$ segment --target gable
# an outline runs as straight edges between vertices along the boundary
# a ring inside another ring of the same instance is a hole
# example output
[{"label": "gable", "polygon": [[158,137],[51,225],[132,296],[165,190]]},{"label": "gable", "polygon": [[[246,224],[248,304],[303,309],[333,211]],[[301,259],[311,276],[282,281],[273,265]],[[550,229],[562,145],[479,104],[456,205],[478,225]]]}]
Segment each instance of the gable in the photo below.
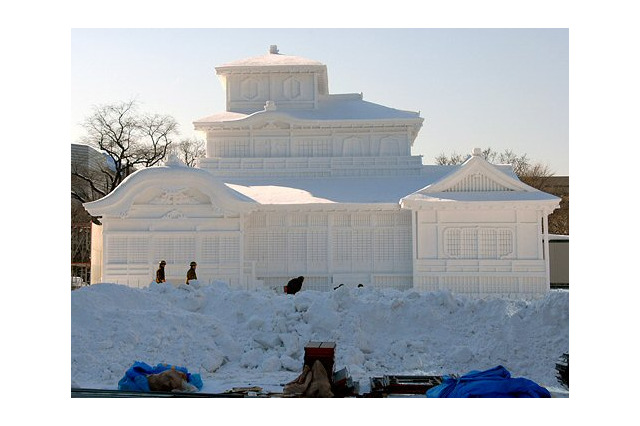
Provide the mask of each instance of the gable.
[{"label": "gable", "polygon": [[228,188],[205,171],[189,167],[157,166],[136,171],[124,181],[111,193],[99,200],[85,204],[85,208],[92,214],[96,216],[140,217],[176,219],[190,217],[237,217],[239,213],[249,208],[246,201],[239,200]]},{"label": "gable", "polygon": [[523,183],[514,175],[510,175],[502,171],[496,166],[491,164],[481,157],[480,152],[474,150],[474,155],[455,170],[441,179],[417,192],[424,194],[435,193],[468,192],[503,192],[508,191],[533,192],[538,190]]},{"label": "gable", "polygon": [[509,166],[503,165],[492,165],[483,158],[479,149],[475,149],[472,157],[449,173],[439,179],[419,190],[402,198],[400,202],[402,208],[427,208],[427,204],[438,203],[439,208],[452,208],[473,203],[477,206],[498,203],[505,203],[516,202],[520,206],[528,202],[529,208],[541,206],[552,211],[559,204],[559,198],[532,187],[520,181]]},{"label": "gable", "polygon": [[499,182],[491,176],[480,172],[464,175],[456,182],[451,183],[449,187],[441,191],[444,192],[462,192],[485,191],[512,191],[517,190],[511,186]]}]

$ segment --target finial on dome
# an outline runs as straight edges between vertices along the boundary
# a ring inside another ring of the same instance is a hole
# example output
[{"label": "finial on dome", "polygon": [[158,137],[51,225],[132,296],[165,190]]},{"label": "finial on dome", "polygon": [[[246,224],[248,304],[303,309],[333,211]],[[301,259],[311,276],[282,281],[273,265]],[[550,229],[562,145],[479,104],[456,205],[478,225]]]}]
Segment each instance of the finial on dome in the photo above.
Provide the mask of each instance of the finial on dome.
[{"label": "finial on dome", "polygon": [[482,149],[480,148],[474,148],[472,152],[472,155],[475,156],[482,156]]},{"label": "finial on dome", "polygon": [[264,108],[265,111],[275,111],[277,108],[275,101],[269,100],[267,101],[266,102]]},{"label": "finial on dome", "polygon": [[270,45],[269,52],[271,54],[278,54],[279,52],[277,46],[278,45]]}]

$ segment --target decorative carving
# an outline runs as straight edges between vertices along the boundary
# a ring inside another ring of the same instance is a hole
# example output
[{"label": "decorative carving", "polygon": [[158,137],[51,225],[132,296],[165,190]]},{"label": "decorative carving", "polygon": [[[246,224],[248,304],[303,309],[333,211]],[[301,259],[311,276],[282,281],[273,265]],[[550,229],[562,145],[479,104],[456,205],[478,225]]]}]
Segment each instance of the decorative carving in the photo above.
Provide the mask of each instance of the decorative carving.
[{"label": "decorative carving", "polygon": [[283,82],[283,92],[285,97],[289,99],[295,99],[300,97],[302,93],[301,83],[298,79],[294,77],[290,77]]},{"label": "decorative carving", "polygon": [[241,84],[241,91],[242,97],[248,100],[254,99],[258,96],[259,90],[258,91],[259,84],[257,80],[253,78],[248,78],[243,80]]},{"label": "decorative carving", "polygon": [[200,204],[200,201],[195,197],[187,193],[188,189],[186,188],[179,188],[175,189],[165,188],[161,195],[151,200],[149,203],[152,204],[169,205]]},{"label": "decorative carving", "polygon": [[172,210],[164,215],[163,218],[164,219],[182,219],[185,217],[184,213],[179,210]]}]

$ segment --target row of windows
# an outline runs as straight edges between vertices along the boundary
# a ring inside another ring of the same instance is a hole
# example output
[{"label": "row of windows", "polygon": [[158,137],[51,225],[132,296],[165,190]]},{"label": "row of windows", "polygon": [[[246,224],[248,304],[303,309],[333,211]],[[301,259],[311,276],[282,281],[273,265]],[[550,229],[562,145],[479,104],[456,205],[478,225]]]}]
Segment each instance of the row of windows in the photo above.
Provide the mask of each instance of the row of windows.
[{"label": "row of windows", "polygon": [[335,265],[348,266],[383,265],[388,269],[389,265],[403,267],[410,265],[412,256],[411,249],[411,230],[407,228],[387,229],[383,228],[334,230],[329,241],[329,233],[325,230],[300,230],[283,228],[272,230],[248,230],[246,248],[247,260],[253,260],[261,264],[273,263],[277,264],[300,263],[304,264],[328,266],[329,244],[331,244],[332,261]]},{"label": "row of windows", "polygon": [[379,212],[374,214],[370,213],[337,213],[331,216],[326,213],[283,213],[279,214],[275,213],[255,213],[251,215],[247,225],[251,228],[284,227],[327,227],[331,217],[331,222],[334,227],[392,227],[396,226],[409,228],[411,225],[411,216],[409,212]]},{"label": "row of windows", "polygon": [[372,155],[391,156],[408,155],[402,147],[402,142],[396,139],[382,140],[377,148],[373,148],[368,140],[357,138],[349,138],[343,141],[342,150],[334,148],[334,142],[329,139],[306,139],[289,141],[285,138],[275,138],[271,139],[256,139],[253,143],[253,154],[249,139],[220,139],[215,141],[214,148],[214,156],[219,157],[243,158],[248,157],[264,158],[285,157],[318,157],[341,156],[367,156]]},{"label": "row of windows", "polygon": [[106,263],[111,264],[143,264],[154,263],[161,259],[165,260],[170,263],[181,264],[187,264],[193,260],[208,264],[221,264],[240,261],[240,241],[239,236],[227,235],[220,236],[204,236],[197,247],[195,236],[157,236],[153,237],[147,236],[108,236],[106,247]]}]

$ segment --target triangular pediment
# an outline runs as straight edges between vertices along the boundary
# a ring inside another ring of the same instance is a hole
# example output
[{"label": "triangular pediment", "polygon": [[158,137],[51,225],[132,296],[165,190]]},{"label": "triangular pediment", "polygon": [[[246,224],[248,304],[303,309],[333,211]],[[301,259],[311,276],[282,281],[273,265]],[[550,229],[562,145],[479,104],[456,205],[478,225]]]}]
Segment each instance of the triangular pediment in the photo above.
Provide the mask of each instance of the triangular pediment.
[{"label": "triangular pediment", "polygon": [[514,175],[508,174],[501,170],[496,166],[491,164],[479,155],[474,155],[458,168],[441,179],[417,192],[424,194],[435,193],[442,193],[489,192],[506,192],[504,191],[528,192],[535,191],[535,189],[523,183]]}]

